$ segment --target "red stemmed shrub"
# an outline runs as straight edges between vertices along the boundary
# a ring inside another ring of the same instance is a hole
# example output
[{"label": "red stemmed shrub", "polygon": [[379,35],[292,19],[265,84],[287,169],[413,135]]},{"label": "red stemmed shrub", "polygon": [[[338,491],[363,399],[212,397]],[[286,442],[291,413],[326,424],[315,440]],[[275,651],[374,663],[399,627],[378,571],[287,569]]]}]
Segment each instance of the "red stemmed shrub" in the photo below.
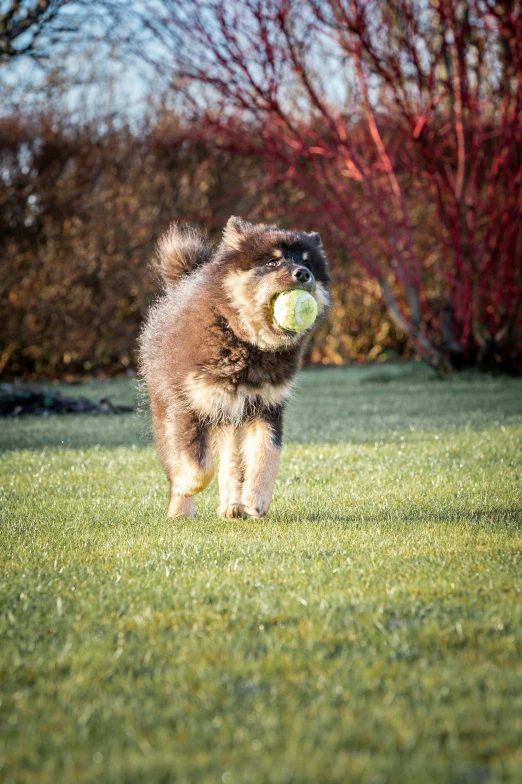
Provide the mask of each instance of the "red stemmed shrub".
[{"label": "red stemmed shrub", "polygon": [[199,124],[212,138],[216,133],[234,154],[264,160],[265,179],[262,198],[278,197],[289,184],[298,197],[290,200],[285,211],[287,222],[312,222],[358,263],[374,281],[393,321],[410,339],[419,354],[440,370],[473,365],[510,371],[522,369],[521,328],[522,284],[522,15],[520,3],[483,0],[196,0],[184,5],[173,0],[154,0],[142,16],[146,29],[158,38],[156,65],[174,76],[176,90],[190,101]]}]

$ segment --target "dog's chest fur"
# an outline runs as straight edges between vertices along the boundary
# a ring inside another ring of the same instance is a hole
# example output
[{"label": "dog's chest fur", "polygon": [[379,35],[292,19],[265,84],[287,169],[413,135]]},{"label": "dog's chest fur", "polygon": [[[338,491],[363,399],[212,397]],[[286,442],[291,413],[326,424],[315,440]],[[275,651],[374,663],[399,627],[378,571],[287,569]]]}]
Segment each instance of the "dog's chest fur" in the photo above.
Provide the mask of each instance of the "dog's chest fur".
[{"label": "dog's chest fur", "polygon": [[273,408],[281,405],[290,394],[292,384],[300,363],[301,349],[293,348],[287,351],[264,351],[240,339],[223,319],[217,319],[208,341],[205,360],[199,363],[196,369],[188,375],[184,386],[190,405],[201,415],[213,422],[229,422],[240,424],[243,419],[264,408]]}]

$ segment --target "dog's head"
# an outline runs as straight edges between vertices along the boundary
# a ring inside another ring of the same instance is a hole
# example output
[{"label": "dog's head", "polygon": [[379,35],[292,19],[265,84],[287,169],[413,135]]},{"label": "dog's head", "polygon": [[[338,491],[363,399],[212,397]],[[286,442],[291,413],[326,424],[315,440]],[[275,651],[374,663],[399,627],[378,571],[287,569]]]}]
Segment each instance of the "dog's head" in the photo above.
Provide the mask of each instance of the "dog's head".
[{"label": "dog's head", "polygon": [[324,317],[330,302],[328,269],[319,234],[299,231],[287,231],[261,224],[255,225],[236,217],[231,217],[226,225],[218,259],[223,273],[223,285],[227,299],[237,312],[241,326],[251,342],[263,349],[273,350],[297,343],[310,333],[314,325],[304,332],[296,333],[282,330],[273,319],[272,304],[276,294],[293,289],[304,289],[313,295],[318,304],[318,317],[316,324]]}]

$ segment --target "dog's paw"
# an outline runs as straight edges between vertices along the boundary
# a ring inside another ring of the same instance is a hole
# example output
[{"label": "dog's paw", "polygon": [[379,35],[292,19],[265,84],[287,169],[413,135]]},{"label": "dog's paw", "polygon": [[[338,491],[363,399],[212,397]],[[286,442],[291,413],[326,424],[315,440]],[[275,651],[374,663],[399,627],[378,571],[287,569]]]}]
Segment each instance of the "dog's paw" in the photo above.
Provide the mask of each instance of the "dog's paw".
[{"label": "dog's paw", "polygon": [[219,506],[217,512],[219,517],[226,519],[232,519],[245,518],[249,515],[246,514],[244,505],[235,501],[234,503],[229,503],[223,504]]},{"label": "dog's paw", "polygon": [[168,516],[171,518],[184,517],[190,519],[194,519],[196,515],[193,499],[180,496],[172,496],[168,510]]},{"label": "dog's paw", "polygon": [[245,508],[245,518],[251,518],[258,519],[264,517],[268,511],[262,508],[258,507],[252,508]]},{"label": "dog's paw", "polygon": [[261,518],[265,516],[268,510],[269,504],[270,502],[263,498],[256,498],[258,499],[249,500],[244,503],[244,507],[245,517],[254,518]]}]

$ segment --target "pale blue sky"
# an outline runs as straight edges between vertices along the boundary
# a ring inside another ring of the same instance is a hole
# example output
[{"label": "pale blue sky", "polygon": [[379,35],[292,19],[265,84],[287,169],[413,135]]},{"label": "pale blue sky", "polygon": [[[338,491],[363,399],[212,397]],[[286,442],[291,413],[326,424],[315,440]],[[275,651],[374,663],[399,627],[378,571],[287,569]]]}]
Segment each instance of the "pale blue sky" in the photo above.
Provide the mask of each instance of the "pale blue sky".
[{"label": "pale blue sky", "polygon": [[[36,107],[62,106],[77,120],[86,121],[96,116],[112,114],[123,114],[132,118],[140,118],[147,111],[147,99],[151,91],[157,93],[164,89],[160,77],[141,59],[126,52],[117,42],[119,30],[112,41],[108,33],[110,26],[100,10],[96,14],[89,14],[86,9],[73,4],[64,11],[64,19],[71,20],[78,28],[77,32],[70,34],[67,39],[53,46],[51,58],[44,61],[45,68],[29,56],[22,56],[0,67],[0,112],[9,112],[13,104],[22,111],[34,111]],[[129,0],[128,8],[141,0]],[[0,0],[0,12],[5,4],[5,0]]]}]

